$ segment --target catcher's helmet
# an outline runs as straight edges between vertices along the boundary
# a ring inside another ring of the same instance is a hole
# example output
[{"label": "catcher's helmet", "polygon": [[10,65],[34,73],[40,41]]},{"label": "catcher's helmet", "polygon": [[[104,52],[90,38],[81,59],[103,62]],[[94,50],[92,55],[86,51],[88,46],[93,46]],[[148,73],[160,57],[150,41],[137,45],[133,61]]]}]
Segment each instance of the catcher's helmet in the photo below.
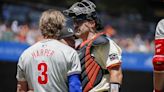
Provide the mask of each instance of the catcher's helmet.
[{"label": "catcher's helmet", "polygon": [[97,30],[101,30],[103,28],[99,18],[98,17],[95,9],[96,7],[96,5],[92,2],[88,0],[83,0],[80,2],[78,2],[74,4],[68,9],[63,11],[65,15],[69,15],[67,16],[74,18],[72,19],[81,20],[95,20],[96,24]]}]

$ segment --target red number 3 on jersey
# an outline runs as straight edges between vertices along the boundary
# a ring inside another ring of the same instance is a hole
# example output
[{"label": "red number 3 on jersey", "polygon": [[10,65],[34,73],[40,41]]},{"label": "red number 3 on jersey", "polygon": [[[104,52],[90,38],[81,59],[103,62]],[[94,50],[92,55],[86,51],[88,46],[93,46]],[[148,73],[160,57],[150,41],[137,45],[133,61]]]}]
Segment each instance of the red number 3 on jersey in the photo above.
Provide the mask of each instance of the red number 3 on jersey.
[{"label": "red number 3 on jersey", "polygon": [[[42,84],[46,84],[48,81],[48,77],[46,71],[47,73],[47,64],[43,62],[44,63],[39,63],[38,66],[38,71],[41,71],[41,75],[39,76],[38,77],[38,83]],[[44,69],[43,70],[43,71],[40,70]]]}]

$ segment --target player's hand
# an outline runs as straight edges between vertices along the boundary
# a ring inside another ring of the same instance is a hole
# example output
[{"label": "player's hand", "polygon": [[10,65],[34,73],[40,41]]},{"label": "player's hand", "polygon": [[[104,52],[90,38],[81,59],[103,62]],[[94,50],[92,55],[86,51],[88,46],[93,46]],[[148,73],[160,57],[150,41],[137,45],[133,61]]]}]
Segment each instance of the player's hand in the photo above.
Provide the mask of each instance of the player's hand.
[{"label": "player's hand", "polygon": [[21,85],[17,85],[17,91],[15,92],[26,92],[22,90],[21,89]]}]

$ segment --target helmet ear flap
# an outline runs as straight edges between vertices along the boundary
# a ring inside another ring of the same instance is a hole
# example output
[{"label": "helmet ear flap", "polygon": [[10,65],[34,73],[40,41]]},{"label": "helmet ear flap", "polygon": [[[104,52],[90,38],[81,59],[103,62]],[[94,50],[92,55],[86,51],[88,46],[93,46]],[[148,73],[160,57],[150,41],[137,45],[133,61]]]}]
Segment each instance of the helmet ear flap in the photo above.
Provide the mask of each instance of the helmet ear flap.
[{"label": "helmet ear flap", "polygon": [[98,18],[94,21],[96,21],[96,27],[97,31],[102,31],[103,27],[104,28],[102,24],[100,19]]},{"label": "helmet ear flap", "polygon": [[96,25],[97,32],[98,31],[100,31],[104,28],[100,19],[96,12],[93,12],[91,16],[94,21],[95,19]]},{"label": "helmet ear flap", "polygon": [[64,10],[63,12],[64,14],[69,16],[69,10]]}]

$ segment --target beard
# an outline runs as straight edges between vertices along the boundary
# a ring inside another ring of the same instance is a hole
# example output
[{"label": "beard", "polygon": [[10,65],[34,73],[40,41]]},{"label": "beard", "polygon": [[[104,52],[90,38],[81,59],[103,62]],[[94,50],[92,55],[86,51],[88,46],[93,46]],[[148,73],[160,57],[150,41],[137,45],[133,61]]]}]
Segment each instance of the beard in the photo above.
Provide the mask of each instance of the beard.
[{"label": "beard", "polygon": [[89,30],[83,29],[78,29],[76,30],[75,31],[75,36],[79,38],[81,38],[83,36],[88,34]]}]

